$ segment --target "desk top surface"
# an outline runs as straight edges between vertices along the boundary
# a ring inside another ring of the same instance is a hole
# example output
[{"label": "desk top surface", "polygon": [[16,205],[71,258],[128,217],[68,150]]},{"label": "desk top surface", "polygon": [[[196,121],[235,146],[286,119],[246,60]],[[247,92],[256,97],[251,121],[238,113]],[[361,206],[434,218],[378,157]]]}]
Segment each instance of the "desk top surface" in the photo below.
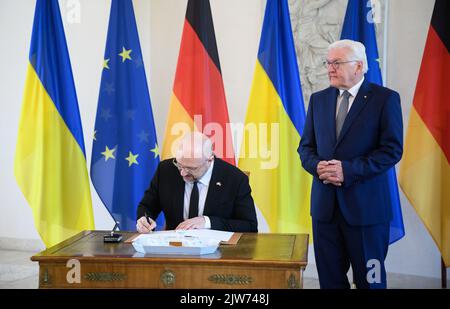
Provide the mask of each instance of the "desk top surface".
[{"label": "desk top surface", "polygon": [[[75,258],[81,260],[91,260],[109,262],[138,262],[167,263],[172,261],[204,264],[213,263],[236,263],[243,264],[248,263],[278,264],[288,264],[292,266],[306,266],[308,254],[308,234],[282,234],[244,233],[236,245],[221,245],[215,253],[201,256],[146,255],[136,252],[131,243],[103,243],[103,236],[109,231],[83,231],[75,236],[33,256],[31,260],[42,262],[58,262],[65,261],[69,258]],[[127,239],[136,234],[131,232],[119,232]]]}]

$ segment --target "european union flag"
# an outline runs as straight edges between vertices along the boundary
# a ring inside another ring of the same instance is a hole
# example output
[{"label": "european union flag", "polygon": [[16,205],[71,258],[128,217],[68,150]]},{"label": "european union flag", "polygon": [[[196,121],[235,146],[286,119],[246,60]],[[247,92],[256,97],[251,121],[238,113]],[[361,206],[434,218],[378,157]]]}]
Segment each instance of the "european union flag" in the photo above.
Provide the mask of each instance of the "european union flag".
[{"label": "european union flag", "polygon": [[[361,42],[365,46],[369,69],[365,76],[366,80],[379,85],[383,85],[380,67],[380,60],[378,52],[371,1],[369,0],[349,0],[340,39],[349,39]],[[390,244],[402,238],[405,234],[400,203],[398,187],[395,169],[394,167],[389,170],[390,181],[389,186],[389,191],[393,212],[393,218],[390,224]]]},{"label": "european union flag", "polygon": [[159,162],[159,153],[151,105],[133,7],[131,0],[112,0],[110,16],[99,97],[95,126],[91,165],[91,178],[94,186],[101,199],[115,220],[120,222],[120,229],[125,230],[136,230],[136,212],[137,206],[150,182]]}]

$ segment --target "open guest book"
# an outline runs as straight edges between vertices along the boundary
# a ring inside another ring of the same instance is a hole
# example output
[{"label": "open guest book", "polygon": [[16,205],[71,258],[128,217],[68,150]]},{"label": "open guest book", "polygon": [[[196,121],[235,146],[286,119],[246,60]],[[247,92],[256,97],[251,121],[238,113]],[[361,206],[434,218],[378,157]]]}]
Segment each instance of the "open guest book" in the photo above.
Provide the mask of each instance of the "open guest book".
[{"label": "open guest book", "polygon": [[141,234],[132,239],[132,245],[137,252],[145,254],[158,254],[191,255],[201,255],[214,253],[216,251],[220,244],[236,244],[241,234],[237,233],[205,229],[198,229],[194,230],[159,231],[146,234]]}]

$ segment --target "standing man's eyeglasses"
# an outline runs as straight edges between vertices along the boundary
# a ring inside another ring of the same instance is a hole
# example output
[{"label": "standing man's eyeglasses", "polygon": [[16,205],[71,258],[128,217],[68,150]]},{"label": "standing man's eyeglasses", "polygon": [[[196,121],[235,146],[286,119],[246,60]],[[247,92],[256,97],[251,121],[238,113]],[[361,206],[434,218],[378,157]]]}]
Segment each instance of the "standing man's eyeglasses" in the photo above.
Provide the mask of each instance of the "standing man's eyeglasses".
[{"label": "standing man's eyeglasses", "polygon": [[323,62],[323,66],[328,69],[330,65],[331,66],[336,70],[339,69],[340,65],[353,62],[358,62],[361,60],[351,60],[347,61],[332,61],[334,62],[325,61]]}]

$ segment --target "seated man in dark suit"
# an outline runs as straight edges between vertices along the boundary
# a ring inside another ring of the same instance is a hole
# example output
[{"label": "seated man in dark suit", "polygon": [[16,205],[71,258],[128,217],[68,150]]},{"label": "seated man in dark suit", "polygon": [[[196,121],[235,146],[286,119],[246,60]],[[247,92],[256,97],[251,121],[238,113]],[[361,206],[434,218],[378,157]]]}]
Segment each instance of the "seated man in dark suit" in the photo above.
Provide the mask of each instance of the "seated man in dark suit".
[{"label": "seated man in dark suit", "polygon": [[[161,161],[151,183],[137,209],[137,231],[141,233],[148,233],[157,226],[155,220],[162,210],[165,217],[167,230],[178,229],[211,229],[238,232],[257,232],[257,222],[255,208],[251,193],[248,177],[236,167],[214,156],[210,139],[199,132],[192,132],[185,135],[181,141],[175,158]],[[146,214],[149,218],[147,222]]]}]

